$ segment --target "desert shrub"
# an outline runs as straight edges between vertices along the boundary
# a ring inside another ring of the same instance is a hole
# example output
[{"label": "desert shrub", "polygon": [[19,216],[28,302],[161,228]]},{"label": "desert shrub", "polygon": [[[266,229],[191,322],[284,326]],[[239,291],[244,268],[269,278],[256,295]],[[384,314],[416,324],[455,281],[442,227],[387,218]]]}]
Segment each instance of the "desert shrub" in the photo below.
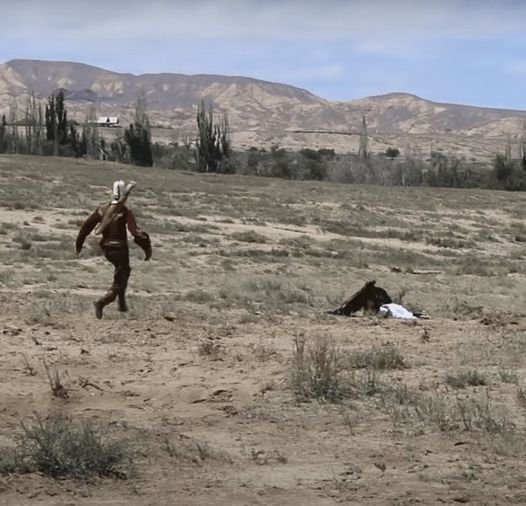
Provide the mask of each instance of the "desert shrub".
[{"label": "desert shrub", "polygon": [[111,441],[107,436],[106,429],[101,425],[89,420],[76,421],[69,417],[58,415],[52,415],[44,419],[35,416],[28,425],[22,423],[22,430],[16,446],[1,453],[5,456],[0,462],[0,473],[21,472],[40,472],[49,477],[70,477],[80,479],[88,479],[96,476],[107,477],[126,478],[132,462],[132,454],[126,444],[120,441]]},{"label": "desert shrub", "polygon": [[458,260],[454,261],[454,266],[452,270],[455,275],[468,275],[482,277],[488,277],[504,275],[508,273],[508,268],[503,262],[487,261],[489,260],[484,261],[480,258],[476,258],[471,255],[464,255]]},{"label": "desert shrub", "polygon": [[198,346],[197,350],[200,356],[206,356],[216,358],[220,356],[224,350],[223,351],[223,346],[221,342],[217,340],[210,336],[208,338],[202,339]]},{"label": "desert shrub", "polygon": [[453,373],[447,374],[445,381],[450,386],[457,389],[463,389],[469,386],[479,386],[487,384],[487,379],[482,373],[477,370],[468,370],[464,371],[460,371]]},{"label": "desert shrub", "polygon": [[467,241],[463,239],[459,239],[454,237],[450,235],[428,235],[425,239],[425,243],[439,247],[444,248],[462,249],[467,247],[468,245]]},{"label": "desert shrub", "polygon": [[32,245],[31,239],[22,234],[19,234],[14,237],[13,238],[13,242],[14,242],[18,243],[20,248],[27,251],[27,250],[31,249]]},{"label": "desert shrub", "polygon": [[72,314],[79,314],[83,312],[85,308],[85,302],[81,298],[63,294],[56,295],[47,291],[40,293],[34,291],[35,300],[30,308],[28,322],[36,324],[52,324],[56,321],[57,315]]},{"label": "desert shrub", "polygon": [[453,399],[442,393],[425,393],[400,386],[395,389],[387,389],[382,394],[382,402],[394,425],[416,424],[443,432],[459,431],[495,433],[505,434],[513,431],[515,427],[506,410],[490,401],[487,392],[477,396],[473,395],[463,399],[458,398]]},{"label": "desert shrub", "polygon": [[481,396],[479,397],[472,397],[465,399],[458,399],[456,406],[459,416],[462,422],[462,428],[466,431],[473,431],[478,430],[490,433],[505,433],[514,430],[514,424],[510,421],[507,413],[503,410],[491,403],[487,396]]},{"label": "desert shrub", "polygon": [[506,369],[500,368],[498,372],[500,380],[504,383],[517,384],[518,384],[519,380],[518,374],[515,371]]},{"label": "desert shrub", "polygon": [[386,387],[385,383],[381,381],[377,372],[369,369],[362,374],[353,374],[350,383],[351,395],[353,398],[358,399],[365,397],[372,397],[384,391]]},{"label": "desert shrub", "polygon": [[308,340],[298,338],[294,339],[292,362],[290,373],[290,384],[297,399],[301,401],[316,399],[332,402],[338,402],[350,395],[350,382],[341,365],[341,350],[337,348],[333,341],[325,336],[317,336]]},{"label": "desert shrub", "polygon": [[46,372],[52,395],[56,397],[61,398],[65,400],[69,398],[69,394],[67,389],[62,382],[61,374],[57,369],[50,369],[45,360],[43,361]]},{"label": "desert shrub", "polygon": [[526,389],[522,386],[518,386],[516,394],[518,403],[523,409],[526,408]]},{"label": "desert shrub", "polygon": [[180,460],[187,460],[197,464],[201,464],[206,461],[216,460],[228,463],[232,462],[231,457],[225,452],[219,449],[213,448],[205,441],[201,441],[196,439],[186,440],[180,440],[176,442],[166,439],[165,442],[165,450],[172,458]]},{"label": "desert shrub", "polygon": [[232,234],[232,238],[239,241],[251,243],[266,243],[267,241],[265,236],[253,230],[244,231],[236,232]]},{"label": "desert shrub", "polygon": [[[403,406],[406,405],[411,405],[414,401],[416,393],[413,389],[409,388],[406,383],[396,383],[392,384],[386,392],[390,400],[392,401],[397,405]],[[381,398],[385,401],[385,396]]]},{"label": "desert shrub", "polygon": [[214,300],[214,296],[208,292],[198,289],[193,289],[186,292],[185,299],[191,302],[202,304],[206,304],[211,302]]},{"label": "desert shrub", "polygon": [[485,310],[479,321],[484,325],[495,327],[495,328],[504,327],[510,322],[517,321],[518,315],[512,313],[499,310],[495,309]]},{"label": "desert shrub", "polygon": [[352,368],[357,369],[368,368],[366,369],[381,370],[404,369],[409,367],[407,362],[397,347],[391,344],[387,344],[382,346],[375,346],[365,351],[354,351],[349,353],[346,358],[348,365]]},{"label": "desert shrub", "polygon": [[278,355],[277,351],[273,345],[265,342],[260,338],[259,342],[255,345],[251,346],[253,355],[256,360],[262,362],[269,360],[269,359]]}]

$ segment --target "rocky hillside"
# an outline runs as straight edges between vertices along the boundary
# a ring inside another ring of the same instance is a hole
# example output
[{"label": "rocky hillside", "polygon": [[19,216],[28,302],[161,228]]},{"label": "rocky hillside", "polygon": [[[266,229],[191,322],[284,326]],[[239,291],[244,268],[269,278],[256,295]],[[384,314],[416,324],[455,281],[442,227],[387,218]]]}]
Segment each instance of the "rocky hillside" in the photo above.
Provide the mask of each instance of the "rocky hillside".
[{"label": "rocky hillside", "polygon": [[302,89],[287,85],[243,77],[210,75],[152,74],[135,75],[118,73],[79,63],[26,60],[12,60],[0,66],[0,111],[6,113],[15,102],[21,118],[28,95],[33,92],[43,100],[58,88],[65,89],[70,115],[81,122],[93,105],[100,115],[119,115],[123,124],[131,119],[134,103],[141,92],[145,92],[156,137],[165,142],[192,139],[195,135],[195,106],[203,99],[213,102],[217,111],[228,113],[235,144],[239,147],[279,145],[290,148],[332,148],[343,152],[357,149],[362,116],[366,115],[372,151],[380,151],[389,146],[395,146],[402,150],[408,146],[425,151],[430,147],[464,156],[487,159],[503,149],[508,140],[518,148],[522,138],[526,112],[436,103],[409,94],[397,93],[342,102],[331,102]]}]

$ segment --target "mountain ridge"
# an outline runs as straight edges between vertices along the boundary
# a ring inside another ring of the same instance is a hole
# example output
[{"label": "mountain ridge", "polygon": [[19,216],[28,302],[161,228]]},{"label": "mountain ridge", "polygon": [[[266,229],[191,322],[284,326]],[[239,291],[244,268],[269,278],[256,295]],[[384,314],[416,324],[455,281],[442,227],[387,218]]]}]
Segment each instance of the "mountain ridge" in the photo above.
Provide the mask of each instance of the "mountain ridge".
[{"label": "mountain ridge", "polygon": [[0,65],[0,112],[5,114],[16,100],[19,114],[24,110],[23,102],[33,91],[43,104],[49,95],[59,89],[65,89],[69,116],[83,122],[90,107],[96,106],[100,115],[118,115],[124,124],[132,120],[134,104],[142,91],[145,95],[152,123],[160,128],[155,133],[162,142],[182,141],[196,136],[195,111],[201,99],[212,103],[216,112],[228,114],[235,146],[239,148],[281,146],[292,149],[311,148],[331,148],[340,152],[357,150],[364,114],[372,152],[377,152],[393,146],[401,148],[431,143],[439,150],[461,156],[487,160],[511,141],[518,145],[524,141],[523,134],[526,111],[435,102],[413,94],[400,91],[374,96],[334,102],[318,96],[305,89],[282,83],[242,76],[229,76],[213,74],[148,73],[142,74],[122,73],[79,62],[13,59]]}]

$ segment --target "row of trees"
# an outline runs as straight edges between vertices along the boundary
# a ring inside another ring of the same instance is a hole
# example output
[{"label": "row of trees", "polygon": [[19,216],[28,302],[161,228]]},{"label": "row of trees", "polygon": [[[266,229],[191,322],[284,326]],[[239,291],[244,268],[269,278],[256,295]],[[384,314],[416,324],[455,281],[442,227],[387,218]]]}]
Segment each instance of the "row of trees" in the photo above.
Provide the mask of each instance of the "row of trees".
[{"label": "row of trees", "polygon": [[269,150],[251,148],[247,153],[237,153],[232,164],[239,173],[303,180],[307,179],[326,180],[337,182],[375,184],[390,186],[423,186],[461,188],[483,188],[516,191],[526,190],[526,159],[512,159],[504,155],[496,155],[491,168],[485,164],[449,154],[433,152],[426,158],[418,150],[408,147],[403,154],[396,155],[391,151],[365,157],[360,154],[335,154],[333,150],[321,149],[316,151],[308,149],[292,152],[274,147]]},{"label": "row of trees", "polygon": [[96,123],[96,112],[94,108],[90,109],[82,126],[68,118],[63,90],[49,96],[44,110],[33,94],[28,98],[24,118],[18,118],[16,104],[12,105],[8,119],[5,114],[0,119],[0,153],[58,156],[68,156],[110,159],[145,166],[153,166],[153,161],[150,124],[146,110],[146,104],[144,96],[139,97],[136,106],[134,122],[124,132],[124,136],[108,145],[100,133]]},{"label": "row of trees", "polygon": [[212,107],[207,108],[202,101],[197,113],[198,133],[196,147],[197,170],[208,172],[230,172],[297,179],[307,179],[388,185],[452,187],[460,188],[481,187],[510,190],[526,190],[526,150],[523,150],[522,161],[512,160],[509,145],[505,154],[496,156],[491,172],[476,162],[468,162],[465,158],[432,151],[427,159],[409,147],[401,158],[399,148],[390,147],[382,154],[372,155],[369,146],[366,117],[362,117],[358,154],[336,155],[334,150],[322,149],[318,150],[304,149],[297,152],[289,152],[275,145],[269,150],[252,148],[244,153],[234,153],[231,147],[229,124],[225,116],[215,123]]},{"label": "row of trees", "polygon": [[[424,186],[470,188],[478,187],[513,190],[522,189],[522,182],[526,182],[526,172],[518,161],[510,160],[499,156],[495,160],[493,169],[488,170],[487,164],[483,164],[460,157],[435,151],[426,157],[416,149],[408,147],[396,156],[391,151],[378,154],[370,154],[365,158],[357,154],[337,154],[331,149],[289,151],[274,145],[269,149],[250,148],[246,151],[231,150],[228,162],[217,166],[229,169],[222,172],[271,177],[278,177],[293,180],[324,180],[343,183],[376,184],[390,186]],[[154,158],[156,165],[168,168],[203,171],[208,169],[197,165],[195,147],[189,144],[173,144],[169,145],[153,144]],[[506,171],[494,169],[504,160]]]},{"label": "row of trees", "polygon": [[13,107],[7,119],[5,115],[0,118],[0,153],[12,153],[102,158],[149,167],[155,163],[163,167],[190,169],[205,172],[237,173],[297,179],[330,180],[340,182],[411,186],[482,187],[510,190],[526,190],[526,149],[520,160],[513,160],[509,149],[495,158],[492,170],[456,156],[433,151],[427,158],[409,146],[403,154],[396,148],[388,148],[383,154],[372,154],[369,149],[366,119],[362,118],[358,154],[338,155],[331,149],[288,151],[275,145],[268,150],[252,148],[244,152],[236,152],[232,149],[230,128],[227,115],[215,116],[211,103],[200,102],[196,114],[197,136],[195,143],[165,145],[152,142],[150,125],[144,93],[136,102],[134,120],[120,137],[107,144],[97,129],[95,108],[90,110],[82,127],[68,118],[63,91],[50,96],[43,110],[34,95],[29,96],[23,119],[18,119]]}]

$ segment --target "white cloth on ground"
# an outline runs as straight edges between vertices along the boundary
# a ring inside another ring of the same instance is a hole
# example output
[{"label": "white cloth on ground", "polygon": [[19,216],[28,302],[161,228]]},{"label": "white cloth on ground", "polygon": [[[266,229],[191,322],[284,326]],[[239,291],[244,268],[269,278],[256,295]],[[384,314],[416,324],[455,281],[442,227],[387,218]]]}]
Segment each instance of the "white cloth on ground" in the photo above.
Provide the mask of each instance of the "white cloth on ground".
[{"label": "white cloth on ground", "polygon": [[394,303],[386,304],[380,306],[379,311],[381,315],[386,317],[389,316],[397,319],[401,319],[412,320],[416,318],[411,312],[404,307],[398,304]]}]

